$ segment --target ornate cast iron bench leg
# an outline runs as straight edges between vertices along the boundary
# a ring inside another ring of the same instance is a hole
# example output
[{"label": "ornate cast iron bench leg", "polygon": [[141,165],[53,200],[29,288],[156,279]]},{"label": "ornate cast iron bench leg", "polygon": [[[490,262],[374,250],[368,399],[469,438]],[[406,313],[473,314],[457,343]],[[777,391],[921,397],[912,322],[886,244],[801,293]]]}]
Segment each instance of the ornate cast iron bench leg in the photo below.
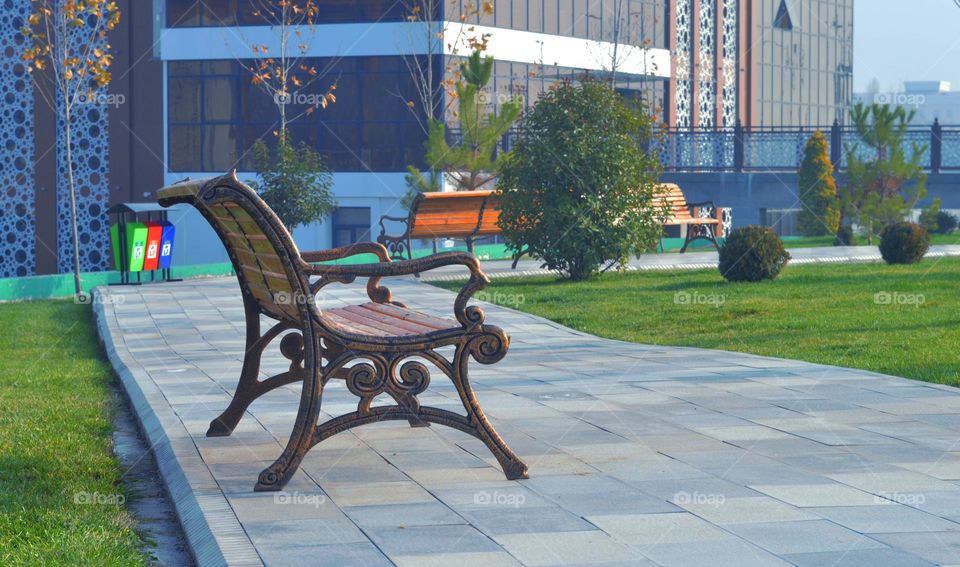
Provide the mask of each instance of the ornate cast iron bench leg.
[{"label": "ornate cast iron bench leg", "polygon": [[483,441],[499,462],[507,479],[512,480],[528,477],[528,467],[506,444],[502,438],[496,431],[483,412],[468,379],[468,363],[471,355],[481,364],[492,364],[502,359],[505,354],[508,344],[507,336],[501,332],[496,334],[482,334],[472,338],[465,344],[458,346],[454,359],[452,379],[467,412],[467,416],[473,430],[471,434]]},{"label": "ornate cast iron bench leg", "polygon": [[303,384],[298,414],[287,444],[279,458],[262,472],[254,489],[256,491],[279,491],[292,477],[298,468],[305,454],[314,443],[314,434],[319,415],[325,381],[321,368],[320,340],[309,324],[303,336]]},{"label": "ornate cast iron bench leg", "polygon": [[281,339],[280,348],[282,354],[291,361],[289,370],[260,382],[259,378],[260,364],[263,351],[279,334],[296,327],[286,323],[279,323],[270,328],[266,333],[260,335],[260,312],[252,301],[244,297],[246,317],[246,343],[244,360],[239,381],[229,405],[220,416],[212,420],[206,436],[213,437],[229,436],[236,427],[250,404],[259,397],[276,388],[302,379],[303,344],[302,335],[298,332],[288,334]]}]

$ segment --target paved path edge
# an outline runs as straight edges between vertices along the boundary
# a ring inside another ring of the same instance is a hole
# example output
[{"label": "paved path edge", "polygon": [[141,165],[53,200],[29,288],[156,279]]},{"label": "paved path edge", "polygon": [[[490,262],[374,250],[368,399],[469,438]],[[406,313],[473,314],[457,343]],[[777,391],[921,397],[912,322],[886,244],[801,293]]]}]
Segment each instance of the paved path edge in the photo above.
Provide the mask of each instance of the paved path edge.
[{"label": "paved path edge", "polygon": [[198,566],[264,566],[263,562],[207,467],[191,470],[189,476],[181,463],[188,462],[203,462],[191,437],[158,387],[143,369],[127,362],[128,355],[122,354],[114,343],[115,338],[122,336],[115,323],[115,311],[106,312],[100,289],[93,289],[93,309],[98,336],[114,372],[121,382],[141,431],[154,455],[163,484],[172,503],[191,552]]}]

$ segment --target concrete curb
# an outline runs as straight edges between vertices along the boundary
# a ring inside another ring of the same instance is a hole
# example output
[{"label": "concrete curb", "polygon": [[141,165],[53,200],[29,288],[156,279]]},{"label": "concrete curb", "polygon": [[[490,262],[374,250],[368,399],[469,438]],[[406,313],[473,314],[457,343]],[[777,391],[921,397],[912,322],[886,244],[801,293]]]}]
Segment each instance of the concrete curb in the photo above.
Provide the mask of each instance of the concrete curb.
[{"label": "concrete curb", "polygon": [[125,348],[118,349],[113,341],[123,336],[114,316],[109,318],[103,306],[109,301],[109,290],[95,287],[93,305],[98,335],[109,360],[127,395],[137,422],[153,453],[165,488],[176,512],[192,555],[198,566],[264,566],[263,562],[208,468],[204,467],[191,467],[188,474],[181,463],[203,462],[191,437],[158,387],[149,376],[131,357]]},{"label": "concrete curb", "polygon": [[[882,262],[882,258],[879,252],[854,256],[833,256],[810,258],[795,258],[790,260],[788,265],[839,264],[872,263]],[[687,262],[679,263],[638,264],[626,266],[625,272],[701,270],[706,269],[715,269],[719,266],[717,262]],[[492,279],[559,275],[559,271],[543,268],[533,269],[501,270],[502,269],[485,270],[486,275]],[[428,282],[461,281],[466,279],[466,275],[434,274],[422,273],[421,281]],[[929,251],[924,257],[928,259],[960,256],[960,254],[951,250],[945,251]]]}]

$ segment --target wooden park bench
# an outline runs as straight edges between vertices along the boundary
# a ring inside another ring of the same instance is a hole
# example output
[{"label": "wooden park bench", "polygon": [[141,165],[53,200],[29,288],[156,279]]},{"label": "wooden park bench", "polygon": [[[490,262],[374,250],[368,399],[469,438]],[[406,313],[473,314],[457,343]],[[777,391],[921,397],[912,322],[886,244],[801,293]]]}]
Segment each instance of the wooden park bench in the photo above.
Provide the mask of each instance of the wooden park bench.
[{"label": "wooden park bench", "polygon": [[[473,191],[420,193],[414,200],[406,217],[382,216],[379,221],[381,232],[376,240],[388,249],[392,259],[412,258],[411,239],[420,239],[458,238],[464,240],[470,253],[474,252],[475,238],[500,234],[500,229],[498,225],[499,211],[496,205],[496,197],[492,191],[486,190]],[[405,227],[403,233],[394,236],[388,235],[384,221],[403,222]]]},{"label": "wooden park bench", "polygon": [[[509,337],[500,328],[484,324],[484,311],[467,303],[473,294],[489,283],[476,258],[468,253],[448,252],[416,260],[392,262],[382,244],[364,243],[324,251],[300,253],[285,226],[255,192],[231,174],[207,180],[180,182],[159,191],[159,204],[187,203],[197,208],[222,239],[237,274],[246,315],[246,349],[237,389],[225,412],[211,422],[207,437],[230,435],[253,400],[280,386],[302,381],[300,408],[288,442],[280,457],[260,474],[255,491],[278,491],[290,480],[310,448],[331,436],[357,426],[387,420],[407,420],[413,427],[439,423],[461,430],[481,440],[495,456],[508,479],[526,478],[527,468],[498,435],[482,411],[467,377],[470,357],[483,365],[499,362],[509,349]],[[453,302],[453,318],[443,318],[416,311],[393,299],[390,290],[380,284],[382,277],[407,275],[457,263],[466,267],[471,275]],[[465,415],[419,404],[417,396],[427,389],[433,368],[453,381],[465,410]],[[348,284],[358,278],[366,278],[367,303],[340,308],[319,309],[314,298],[328,284]],[[360,398],[356,411],[318,423],[323,388],[331,380],[343,380],[348,391]],[[269,344],[279,338],[279,352],[291,362],[288,371],[259,380],[261,356]],[[355,265],[314,264],[363,253],[375,253],[381,262]],[[269,329],[261,333],[261,315],[274,322]],[[373,406],[374,399],[382,395],[395,403]],[[438,348],[453,346],[452,356],[439,353]]]},{"label": "wooden park bench", "polygon": [[[667,217],[664,223],[664,227],[679,227],[680,236],[685,238],[681,253],[685,252],[691,242],[698,240],[706,240],[712,243],[715,248],[719,249],[717,238],[723,236],[725,208],[716,207],[712,201],[688,203],[680,187],[675,184],[661,184],[661,190],[655,194],[655,203],[662,204],[667,208]],[[662,237],[660,243],[660,249],[663,250]]]}]

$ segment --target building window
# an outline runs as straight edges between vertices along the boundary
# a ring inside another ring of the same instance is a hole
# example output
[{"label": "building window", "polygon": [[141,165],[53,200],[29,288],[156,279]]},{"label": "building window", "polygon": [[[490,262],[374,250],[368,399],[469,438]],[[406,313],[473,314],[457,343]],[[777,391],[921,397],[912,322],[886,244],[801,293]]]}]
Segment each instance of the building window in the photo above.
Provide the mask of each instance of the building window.
[{"label": "building window", "polygon": [[[287,108],[287,115],[297,118],[287,126],[294,143],[304,142],[319,150],[334,171],[404,171],[408,165],[421,166],[423,161],[424,130],[416,113],[406,103],[418,100],[410,72],[400,57],[307,58],[302,63],[322,71],[323,75],[298,94]],[[168,138],[169,170],[176,172],[223,172],[235,167],[246,172],[253,168],[250,150],[258,139],[273,144],[280,114],[273,100],[250,81],[250,74],[240,61],[218,61],[176,61],[168,63]],[[333,83],[337,85],[337,102],[326,109],[306,113],[311,103]]]},{"label": "building window", "polygon": [[345,246],[359,242],[366,242],[370,240],[371,213],[370,207],[338,207],[333,214],[333,247]]},{"label": "building window", "polygon": [[781,0],[774,21],[774,27],[782,30],[789,31],[793,30],[793,25],[790,7],[787,0]]},{"label": "building window", "polygon": [[[167,0],[167,27],[191,27],[258,26],[271,25],[271,18],[260,14],[259,8],[271,3],[249,0]],[[403,21],[408,14],[404,3],[393,0],[316,0],[319,10],[315,24],[390,21]]]}]

